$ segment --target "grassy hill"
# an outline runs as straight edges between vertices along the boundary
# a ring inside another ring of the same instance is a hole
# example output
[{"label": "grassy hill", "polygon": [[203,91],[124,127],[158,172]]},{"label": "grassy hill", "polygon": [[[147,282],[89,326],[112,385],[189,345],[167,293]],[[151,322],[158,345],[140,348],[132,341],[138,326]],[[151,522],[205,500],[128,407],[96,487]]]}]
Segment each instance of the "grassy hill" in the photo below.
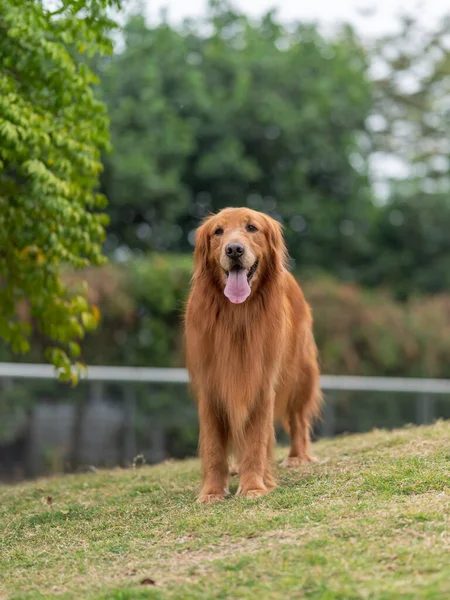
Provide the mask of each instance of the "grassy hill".
[{"label": "grassy hill", "polygon": [[69,598],[115,600],[154,598],[200,599],[225,598],[353,600],[358,599],[449,599],[450,593],[450,422],[440,422],[431,427],[409,428],[392,432],[381,431],[319,442],[314,451],[321,461],[300,471],[279,471],[279,488],[270,495],[254,501],[232,497],[222,503],[207,506],[194,503],[199,483],[198,461],[168,462],[159,466],[51,478],[0,488],[0,598]]}]

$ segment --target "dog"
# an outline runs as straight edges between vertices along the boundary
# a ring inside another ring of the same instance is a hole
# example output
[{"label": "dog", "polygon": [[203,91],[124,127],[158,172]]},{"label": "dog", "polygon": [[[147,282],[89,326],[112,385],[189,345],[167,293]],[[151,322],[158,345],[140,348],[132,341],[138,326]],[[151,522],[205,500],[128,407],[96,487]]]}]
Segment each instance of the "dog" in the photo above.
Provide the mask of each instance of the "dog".
[{"label": "dog", "polygon": [[210,503],[223,499],[228,493],[229,466],[228,457],[231,449],[237,458],[240,481],[237,494],[246,497],[259,497],[277,487],[272,472],[275,424],[280,421],[290,436],[290,453],[281,466],[296,467],[314,460],[310,453],[310,431],[313,421],[320,414],[321,400],[317,351],[312,329],[311,311],[297,282],[287,269],[287,252],[280,224],[265,214],[246,208],[228,208],[206,218],[196,232],[193,277],[185,315],[186,362],[198,407],[200,428],[199,451],[202,464],[203,483],[198,502]]}]

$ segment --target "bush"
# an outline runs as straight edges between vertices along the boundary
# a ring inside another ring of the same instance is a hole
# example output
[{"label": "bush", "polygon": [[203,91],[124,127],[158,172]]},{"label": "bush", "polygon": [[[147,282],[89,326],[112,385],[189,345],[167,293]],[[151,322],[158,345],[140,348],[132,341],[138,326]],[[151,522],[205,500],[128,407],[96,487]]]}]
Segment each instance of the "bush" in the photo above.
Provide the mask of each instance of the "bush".
[{"label": "bush", "polygon": [[[441,334],[450,324],[450,294],[412,299],[406,303],[396,301],[388,292],[367,290],[355,285],[341,283],[322,275],[301,282],[306,296],[313,309],[315,334],[319,349],[323,372],[333,374],[450,377],[450,340]],[[71,286],[79,285],[82,278],[89,283],[89,300],[100,307],[101,323],[98,331],[90,334],[82,344],[82,359],[89,364],[99,364],[172,367],[184,365],[182,334],[182,316],[191,276],[191,256],[151,254],[131,260],[123,265],[111,264],[101,268],[68,275],[67,280]],[[43,360],[42,345],[36,338],[30,360]],[[3,349],[3,360],[10,359]]]},{"label": "bush", "polygon": [[181,322],[185,300],[191,275],[191,260],[189,256],[150,255],[142,258],[136,258],[124,265],[109,265],[101,269],[89,270],[84,274],[89,286],[89,299],[101,308],[101,324],[98,332],[89,336],[83,346],[83,358],[89,364],[99,364],[172,367],[183,365],[182,349]]},{"label": "bush", "polygon": [[[450,340],[441,334],[450,324],[450,295],[416,298],[404,303],[395,300],[388,292],[368,290],[352,284],[342,284],[324,275],[300,282],[313,309],[315,334],[319,349],[323,372],[334,374],[405,376],[450,377]],[[84,348],[84,358],[88,363],[121,364],[155,366],[180,366],[184,365],[182,335],[182,315],[191,275],[191,258],[187,256],[152,255],[132,260],[127,266],[112,265],[89,273],[92,301],[99,304],[102,312],[102,325],[99,332],[91,334]]]}]

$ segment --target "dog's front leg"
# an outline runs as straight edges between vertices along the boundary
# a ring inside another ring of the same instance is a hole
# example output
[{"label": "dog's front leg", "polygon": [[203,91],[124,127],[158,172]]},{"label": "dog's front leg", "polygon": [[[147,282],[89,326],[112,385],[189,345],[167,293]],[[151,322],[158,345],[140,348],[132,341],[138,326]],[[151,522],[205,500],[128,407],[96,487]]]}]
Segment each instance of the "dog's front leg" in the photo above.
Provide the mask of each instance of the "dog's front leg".
[{"label": "dog's front leg", "polygon": [[273,415],[275,392],[271,389],[261,393],[250,414],[240,444],[240,451],[241,461],[239,470],[240,478],[240,484],[237,494],[248,497],[255,497],[268,493],[275,485],[271,472],[272,453],[274,440]]},{"label": "dog's front leg", "polygon": [[199,496],[198,501],[202,503],[211,503],[223,499],[228,493],[228,463],[227,459],[228,445],[228,429],[223,419],[218,413],[217,405],[205,394],[201,394],[199,400],[200,444],[199,448],[202,463],[203,477],[203,482],[202,489]]}]

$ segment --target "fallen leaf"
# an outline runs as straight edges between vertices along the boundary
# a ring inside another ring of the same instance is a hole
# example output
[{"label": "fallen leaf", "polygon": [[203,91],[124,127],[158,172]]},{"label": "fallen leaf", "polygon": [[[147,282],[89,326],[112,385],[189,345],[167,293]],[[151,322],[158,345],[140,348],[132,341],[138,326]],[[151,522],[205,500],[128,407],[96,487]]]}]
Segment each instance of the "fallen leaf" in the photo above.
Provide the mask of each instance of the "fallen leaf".
[{"label": "fallen leaf", "polygon": [[153,579],[149,578],[145,578],[141,580],[140,584],[143,585],[156,585],[156,583]]},{"label": "fallen leaf", "polygon": [[53,502],[53,497],[49,496],[47,496],[46,499],[47,504],[50,506],[52,506]]}]

